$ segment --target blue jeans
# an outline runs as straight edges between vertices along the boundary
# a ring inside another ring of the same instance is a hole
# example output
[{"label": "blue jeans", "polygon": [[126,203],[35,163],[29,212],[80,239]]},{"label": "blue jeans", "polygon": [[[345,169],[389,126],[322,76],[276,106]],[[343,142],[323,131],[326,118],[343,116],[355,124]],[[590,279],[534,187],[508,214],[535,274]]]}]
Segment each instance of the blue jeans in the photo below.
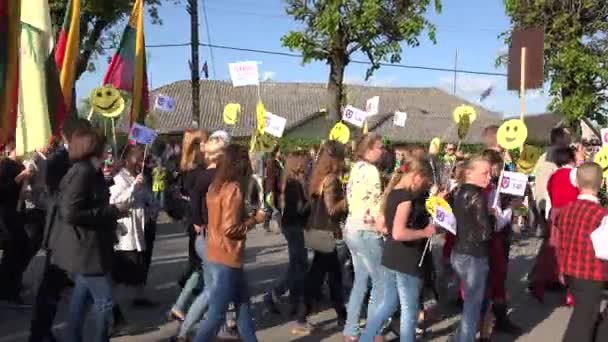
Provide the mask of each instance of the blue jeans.
[{"label": "blue jeans", "polygon": [[394,314],[399,304],[401,305],[400,320],[400,342],[416,342],[415,333],[420,302],[419,297],[422,282],[420,278],[412,275],[391,270],[385,269],[385,274],[384,295],[377,309],[372,317],[368,317],[366,329],[359,340],[362,342],[372,342],[375,336],[380,336],[385,322]]},{"label": "blue jeans", "polygon": [[[195,298],[195,289],[203,288],[199,282],[203,281],[207,283],[206,279],[200,279],[204,277],[204,273],[197,272],[193,272],[188,279],[185,284],[175,304],[173,305],[172,310],[184,313],[188,312],[190,306]],[[206,239],[202,236],[198,236],[195,241],[194,246],[196,252],[202,262],[201,265],[204,272],[205,260],[206,260],[205,247]]]},{"label": "blue jeans", "polygon": [[464,300],[463,311],[459,331],[454,337],[453,342],[471,342],[475,341],[479,319],[480,319],[482,306],[485,296],[486,285],[489,268],[488,257],[475,257],[454,252],[451,255],[451,262],[453,269],[463,283],[464,291]]},{"label": "blue jeans", "polygon": [[113,307],[112,290],[112,285],[110,277],[103,275],[96,276],[80,275],[75,276],[75,284],[69,305],[67,317],[67,325],[65,337],[65,341],[70,342],[78,342],[83,341],[82,333],[87,311],[89,305],[93,304],[95,313],[95,333],[90,341],[97,342],[105,342],[109,341],[110,331],[112,324],[112,311]]},{"label": "blue jeans", "polygon": [[181,337],[186,337],[187,335],[197,322],[201,320],[208,307],[210,293],[213,283],[213,278],[207,262],[205,250],[206,242],[207,241],[200,237],[196,241],[195,246],[197,253],[202,260],[204,287],[203,292],[199,294],[193,302],[188,311],[180,328],[179,335]]},{"label": "blue jeans", "polygon": [[241,340],[245,342],[258,342],[257,338],[255,334],[255,327],[249,300],[248,282],[243,268],[233,268],[223,265],[209,262],[206,266],[209,270],[213,279],[213,284],[210,288],[209,299],[209,307],[207,313],[207,319],[202,321],[199,325],[194,342],[210,342],[214,340],[218,332],[225,320],[226,313],[228,310],[230,302],[234,302],[237,310],[237,326]]},{"label": "blue jeans", "polygon": [[[304,241],[303,227],[295,225],[285,225],[282,230],[284,236],[287,242],[289,261],[289,265],[287,271],[274,288],[274,292],[278,295],[283,295],[288,290],[295,291],[294,284],[305,277],[308,269],[308,256]],[[291,297],[296,297],[295,293],[291,293]]]},{"label": "blue jeans", "polygon": [[347,227],[344,236],[345,241],[350,250],[352,258],[354,271],[354,281],[347,307],[347,319],[343,335],[351,337],[359,336],[359,325],[360,313],[370,278],[372,285],[367,313],[367,318],[372,317],[378,305],[380,298],[382,298],[384,282],[384,270],[381,266],[381,261],[383,246],[383,240],[380,235],[372,231],[358,230],[354,227]]}]

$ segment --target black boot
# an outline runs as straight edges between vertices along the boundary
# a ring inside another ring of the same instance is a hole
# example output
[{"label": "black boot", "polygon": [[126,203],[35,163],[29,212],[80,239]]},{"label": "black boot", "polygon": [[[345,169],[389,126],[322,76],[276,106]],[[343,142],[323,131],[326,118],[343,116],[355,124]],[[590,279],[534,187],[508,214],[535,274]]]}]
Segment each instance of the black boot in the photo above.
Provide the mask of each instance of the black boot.
[{"label": "black boot", "polygon": [[507,308],[505,304],[493,304],[492,308],[495,318],[495,327],[496,331],[513,335],[519,335],[522,333],[522,329],[518,326],[511,322],[507,314]]}]

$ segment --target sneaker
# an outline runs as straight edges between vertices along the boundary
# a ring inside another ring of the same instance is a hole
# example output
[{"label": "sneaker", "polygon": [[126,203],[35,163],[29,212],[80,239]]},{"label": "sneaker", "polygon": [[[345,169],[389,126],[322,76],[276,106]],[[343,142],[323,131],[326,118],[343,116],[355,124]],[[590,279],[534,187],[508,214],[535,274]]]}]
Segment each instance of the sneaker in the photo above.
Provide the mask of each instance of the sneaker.
[{"label": "sneaker", "polygon": [[313,326],[306,322],[302,323],[303,322],[296,322],[292,328],[291,332],[295,335],[306,336],[311,335],[314,330]]}]

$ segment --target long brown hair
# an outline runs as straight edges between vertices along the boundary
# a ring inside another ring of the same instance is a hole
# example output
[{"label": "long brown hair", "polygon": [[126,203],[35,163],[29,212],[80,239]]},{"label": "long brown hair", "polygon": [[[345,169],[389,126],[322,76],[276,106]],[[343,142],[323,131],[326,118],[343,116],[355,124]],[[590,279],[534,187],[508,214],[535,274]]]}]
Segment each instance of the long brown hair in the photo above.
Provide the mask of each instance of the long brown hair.
[{"label": "long brown hair", "polygon": [[207,131],[201,130],[185,130],[182,142],[180,166],[180,171],[184,172],[193,170],[203,161],[203,157],[200,149],[200,145],[205,143],[208,139],[209,135]]},{"label": "long brown hair", "polygon": [[375,133],[369,133],[363,135],[357,142],[356,147],[354,153],[354,159],[358,161],[365,160],[365,156],[368,151],[373,148],[374,144],[378,141],[382,140],[381,136]]},{"label": "long brown hair", "polygon": [[309,184],[309,195],[319,194],[322,184],[327,177],[332,174],[338,176],[341,170],[340,167],[344,160],[345,155],[344,146],[338,142],[332,141],[328,141],[321,146],[318,157],[315,163],[312,174],[311,180]]},{"label": "long brown hair", "polygon": [[211,187],[220,187],[226,183],[235,182],[241,183],[241,188],[249,175],[253,174],[248,152],[245,147],[235,144],[230,144],[225,149],[214,179]]},{"label": "long brown hair", "polygon": [[307,164],[310,159],[309,154],[305,151],[295,151],[289,153],[286,158],[284,170],[284,176],[282,182],[282,190],[284,191],[286,184],[290,180],[294,180],[299,182],[304,189],[305,179],[305,173]]}]

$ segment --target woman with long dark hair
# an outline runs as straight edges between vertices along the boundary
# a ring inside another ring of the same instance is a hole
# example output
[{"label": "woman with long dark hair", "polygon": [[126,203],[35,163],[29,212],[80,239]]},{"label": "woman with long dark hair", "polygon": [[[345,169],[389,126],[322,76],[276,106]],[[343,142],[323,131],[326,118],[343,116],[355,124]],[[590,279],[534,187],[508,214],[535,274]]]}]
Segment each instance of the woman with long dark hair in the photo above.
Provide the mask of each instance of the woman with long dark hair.
[{"label": "woman with long dark hair", "polygon": [[58,266],[72,276],[75,284],[68,310],[66,341],[83,341],[82,331],[88,306],[93,303],[95,310],[96,331],[91,341],[100,342],[109,341],[113,305],[111,277],[117,226],[117,219],[123,214],[117,207],[109,204],[109,190],[101,169],[105,158],[105,138],[94,131],[74,132],[68,150],[70,160],[73,164],[62,180],[59,187],[58,209],[55,215],[56,236],[54,240],[62,248],[53,248],[53,257]]},{"label": "woman with long dark hair", "polygon": [[309,215],[308,194],[306,187],[305,173],[309,158],[307,152],[303,151],[297,151],[289,154],[286,159],[284,177],[281,188],[282,188],[281,202],[282,212],[282,221],[281,219],[282,232],[287,242],[288,253],[289,257],[289,265],[286,273],[279,281],[271,291],[265,295],[264,301],[271,311],[275,313],[279,313],[276,303],[278,297],[282,295],[289,289],[292,304],[296,304],[298,296],[293,285],[306,274],[308,266],[308,258],[304,242],[304,235],[303,230]]},{"label": "woman with long dark hair", "polygon": [[206,196],[208,215],[206,254],[208,262],[205,266],[209,268],[213,281],[210,288],[209,305],[206,319],[200,323],[195,340],[201,342],[211,341],[216,335],[224,321],[230,302],[234,302],[238,313],[237,325],[241,339],[247,342],[253,342],[257,340],[249,299],[247,279],[243,268],[246,233],[257,224],[264,222],[265,215],[263,211],[247,212],[245,204],[246,192],[252,171],[251,165],[246,148],[232,143],[226,148],[225,153],[219,168]]},{"label": "woman with long dark hair", "polygon": [[[344,162],[345,153],[344,146],[331,140],[322,146],[314,166],[308,190],[311,203],[311,211],[306,227],[308,231],[316,230],[331,233],[324,236],[335,241],[340,235],[340,222],[346,213],[347,205],[340,178]],[[339,324],[343,325],[346,319],[346,310],[344,306],[342,279],[342,268],[335,243],[333,249],[329,252],[314,250],[314,257],[307,277],[298,282],[297,287],[303,295],[303,302],[297,316],[297,320],[292,332],[296,334],[305,335],[310,334],[313,328],[307,323],[307,317],[311,312],[313,302],[322,285],[327,274],[331,300],[338,317]]]}]

